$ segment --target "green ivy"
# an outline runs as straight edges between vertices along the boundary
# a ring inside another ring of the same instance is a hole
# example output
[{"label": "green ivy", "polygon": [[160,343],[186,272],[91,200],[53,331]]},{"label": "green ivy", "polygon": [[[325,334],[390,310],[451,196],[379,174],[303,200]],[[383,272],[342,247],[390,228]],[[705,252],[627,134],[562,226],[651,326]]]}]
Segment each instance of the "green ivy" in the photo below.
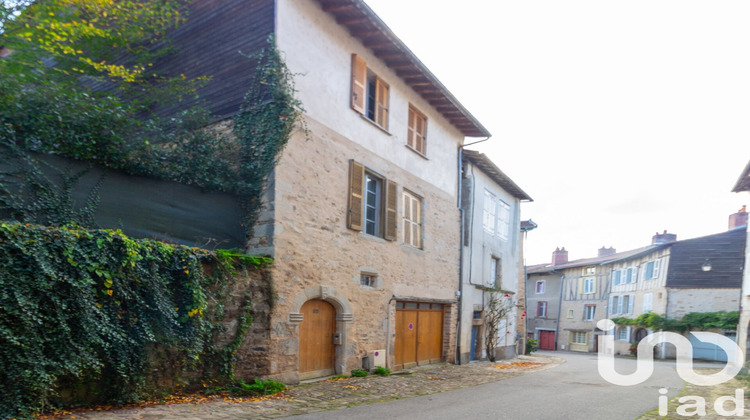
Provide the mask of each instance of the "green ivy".
[{"label": "green ivy", "polygon": [[[100,400],[117,403],[138,400],[144,391],[150,352],[155,344],[173,349],[194,363],[210,363],[212,358],[200,355],[234,354],[239,341],[235,340],[225,349],[215,346],[216,334],[222,330],[217,316],[209,316],[211,302],[222,309],[226,295],[215,285],[229,282],[227,272],[221,269],[227,257],[218,258],[208,251],[146,240],[133,240],[116,230],[86,230],[76,227],[52,228],[27,224],[0,222],[0,325],[0,418],[26,417],[37,411],[48,409],[57,403],[57,390],[62,383],[95,383]],[[241,338],[252,321],[246,306],[236,335]],[[271,263],[267,258],[250,262],[256,267]],[[215,265],[210,276],[205,274],[204,264]],[[234,358],[228,357],[222,362],[233,366]]]},{"label": "green ivy", "polygon": [[[239,195],[248,216],[244,222],[246,232],[251,232],[260,204],[260,197],[267,176],[272,170],[300,119],[303,109],[300,103],[294,96],[293,78],[270,37],[267,48],[255,55],[245,58],[257,64],[253,82],[240,111],[227,129],[209,128],[213,116],[201,109],[190,109],[168,119],[144,118],[141,105],[110,95],[96,95],[79,86],[56,83],[29,85],[14,76],[0,78],[0,156],[19,155],[18,150],[60,155],[137,175],[143,175],[197,186],[206,190],[227,192]],[[17,213],[28,207],[24,202],[28,197],[10,192],[7,181],[0,176],[0,199],[18,204],[14,209]],[[25,166],[12,175],[18,178],[31,180],[33,189],[54,190],[56,185],[28,174],[29,168]],[[28,216],[15,219],[46,223]],[[32,160],[31,156],[21,156],[20,161]],[[44,202],[41,207],[50,207],[52,203]]]},{"label": "green ivy", "polygon": [[734,330],[739,322],[739,311],[728,312],[724,311],[717,312],[695,312],[689,313],[679,320],[664,317],[655,313],[642,314],[636,318],[632,319],[623,317],[613,318],[612,321],[619,325],[642,326],[657,331],[672,331],[681,332],[693,330],[709,330],[713,329],[730,330]]}]

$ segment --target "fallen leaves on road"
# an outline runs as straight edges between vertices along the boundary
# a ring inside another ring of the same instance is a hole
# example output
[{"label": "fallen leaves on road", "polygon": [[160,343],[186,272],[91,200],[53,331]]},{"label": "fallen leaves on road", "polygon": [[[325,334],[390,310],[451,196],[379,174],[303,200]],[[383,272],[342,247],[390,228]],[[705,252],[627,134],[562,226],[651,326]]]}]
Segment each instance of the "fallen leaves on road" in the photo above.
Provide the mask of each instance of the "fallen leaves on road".
[{"label": "fallen leaves on road", "polygon": [[532,362],[515,362],[508,364],[502,364],[492,365],[492,367],[499,369],[503,369],[524,368],[532,368],[544,365],[544,363]]},{"label": "fallen leaves on road", "polygon": [[357,390],[362,389],[362,386],[348,385],[346,385],[342,388],[352,390]]},{"label": "fallen leaves on road", "polygon": [[[293,399],[282,391],[278,393],[270,395],[255,397],[244,397],[230,396],[227,394],[211,394],[207,395],[197,393],[193,394],[173,395],[158,399],[149,400],[120,406],[105,405],[76,409],[76,411],[84,412],[89,411],[107,411],[115,409],[138,409],[158,405],[191,404],[200,404],[214,402],[218,400],[235,403],[254,402],[268,400],[289,400]],[[58,410],[48,413],[37,415],[37,419],[49,420],[67,418],[76,418],[71,410]]]},{"label": "fallen leaves on road", "polygon": [[444,380],[444,378],[438,377],[429,376],[428,379],[433,380]]}]

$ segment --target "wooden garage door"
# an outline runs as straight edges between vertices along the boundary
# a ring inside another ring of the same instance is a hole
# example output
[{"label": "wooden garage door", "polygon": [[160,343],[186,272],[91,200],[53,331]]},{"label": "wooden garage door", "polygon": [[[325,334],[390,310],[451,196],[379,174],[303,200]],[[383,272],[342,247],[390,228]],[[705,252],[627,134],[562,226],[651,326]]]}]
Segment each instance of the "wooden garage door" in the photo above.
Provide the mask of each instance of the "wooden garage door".
[{"label": "wooden garage door", "polygon": [[395,327],[396,333],[394,349],[395,363],[395,369],[405,368],[432,363],[442,362],[443,305],[439,304],[407,302],[397,302]]},{"label": "wooden garage door", "polygon": [[305,379],[326,376],[334,374],[335,350],[333,342],[333,336],[335,332],[335,308],[330,304],[321,300],[310,300],[303,305],[301,311],[303,316],[299,328],[299,370],[301,379]]}]

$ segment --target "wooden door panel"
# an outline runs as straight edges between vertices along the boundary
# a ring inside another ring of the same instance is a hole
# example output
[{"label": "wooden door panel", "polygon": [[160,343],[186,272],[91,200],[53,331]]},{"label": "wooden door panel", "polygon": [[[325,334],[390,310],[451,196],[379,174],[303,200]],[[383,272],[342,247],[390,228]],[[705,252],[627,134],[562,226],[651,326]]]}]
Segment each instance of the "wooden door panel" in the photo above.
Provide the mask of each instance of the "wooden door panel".
[{"label": "wooden door panel", "polygon": [[301,311],[303,319],[299,328],[299,373],[321,371],[321,376],[329,374],[325,372],[334,371],[335,350],[333,342],[333,336],[335,332],[335,310],[331,304],[321,300],[310,300],[303,305]]}]

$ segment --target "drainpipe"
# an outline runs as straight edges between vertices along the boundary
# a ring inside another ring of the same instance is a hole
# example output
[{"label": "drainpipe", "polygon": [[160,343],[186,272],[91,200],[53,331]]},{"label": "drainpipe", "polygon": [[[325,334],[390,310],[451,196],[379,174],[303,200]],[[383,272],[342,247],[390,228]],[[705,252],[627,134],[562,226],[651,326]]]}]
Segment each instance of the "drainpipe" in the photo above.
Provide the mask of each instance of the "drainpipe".
[{"label": "drainpipe", "polygon": [[487,138],[467,144],[462,145],[458,147],[457,176],[457,205],[460,216],[459,260],[459,269],[458,307],[458,315],[455,363],[460,366],[461,362],[461,332],[463,304],[463,275],[464,253],[463,239],[465,234],[464,229],[465,212],[461,204],[462,195],[463,149],[468,146],[484,142],[490,139],[489,135]]},{"label": "drainpipe", "polygon": [[559,336],[559,328],[561,320],[561,313],[563,297],[565,275],[563,274],[561,277],[561,282],[559,299],[558,304],[558,315],[556,324],[555,335],[555,350],[559,350],[558,346]]}]

